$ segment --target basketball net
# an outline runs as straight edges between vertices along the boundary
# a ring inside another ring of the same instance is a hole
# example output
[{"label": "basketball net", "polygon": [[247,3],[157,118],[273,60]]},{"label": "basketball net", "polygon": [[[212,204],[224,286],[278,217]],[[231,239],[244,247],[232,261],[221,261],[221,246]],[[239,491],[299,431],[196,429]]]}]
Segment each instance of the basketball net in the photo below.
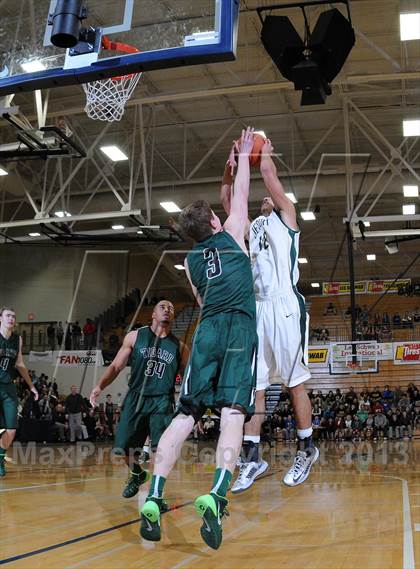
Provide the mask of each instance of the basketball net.
[{"label": "basketball net", "polygon": [[[128,75],[120,76],[102,80],[98,80],[82,85],[86,95],[86,105],[84,110],[89,118],[108,122],[120,121],[124,113],[126,104],[137,85],[142,73],[134,73]],[[103,50],[107,50],[118,51],[126,53],[139,53],[138,49],[132,46],[118,42],[111,42],[105,35],[102,39],[102,46]]]}]

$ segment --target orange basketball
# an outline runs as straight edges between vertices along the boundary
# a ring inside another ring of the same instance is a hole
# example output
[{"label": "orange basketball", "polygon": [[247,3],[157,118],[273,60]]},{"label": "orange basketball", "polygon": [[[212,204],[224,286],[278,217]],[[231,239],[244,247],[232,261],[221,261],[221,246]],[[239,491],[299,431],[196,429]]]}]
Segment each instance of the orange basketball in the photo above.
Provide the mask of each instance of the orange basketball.
[{"label": "orange basketball", "polygon": [[261,159],[261,152],[264,145],[267,139],[260,134],[256,133],[255,135],[253,148],[252,152],[250,156],[250,164],[252,167],[256,167],[260,165]]},{"label": "orange basketball", "polygon": [[[258,133],[254,133],[254,145],[252,151],[250,155],[250,163],[251,167],[259,167],[261,160],[261,154],[262,148],[266,142],[266,138]],[[240,140],[237,142],[240,143]]]}]

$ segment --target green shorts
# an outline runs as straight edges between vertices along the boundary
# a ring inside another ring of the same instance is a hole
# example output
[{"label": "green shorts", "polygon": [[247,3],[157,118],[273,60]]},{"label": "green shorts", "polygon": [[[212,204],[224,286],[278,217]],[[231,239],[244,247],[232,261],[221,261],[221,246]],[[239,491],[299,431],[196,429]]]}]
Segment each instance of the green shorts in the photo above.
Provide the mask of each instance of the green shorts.
[{"label": "green shorts", "polygon": [[136,452],[140,452],[148,436],[150,436],[152,449],[156,448],[161,436],[171,421],[173,416],[173,399],[172,395],[151,396],[143,396],[141,390],[129,390],[122,406],[120,418],[114,442],[114,452],[117,454],[128,454],[136,448]]},{"label": "green shorts", "polygon": [[247,315],[239,313],[222,313],[202,320],[194,335],[191,356],[185,373],[181,395],[176,412],[194,416],[195,420],[199,420],[206,408],[219,409],[226,407],[236,408],[248,416],[252,416],[254,412],[256,377],[256,361],[258,341],[256,329],[256,322]]},{"label": "green shorts", "polygon": [[13,383],[4,384],[0,382],[0,428],[4,429],[17,429],[18,423],[18,401],[16,385]]}]

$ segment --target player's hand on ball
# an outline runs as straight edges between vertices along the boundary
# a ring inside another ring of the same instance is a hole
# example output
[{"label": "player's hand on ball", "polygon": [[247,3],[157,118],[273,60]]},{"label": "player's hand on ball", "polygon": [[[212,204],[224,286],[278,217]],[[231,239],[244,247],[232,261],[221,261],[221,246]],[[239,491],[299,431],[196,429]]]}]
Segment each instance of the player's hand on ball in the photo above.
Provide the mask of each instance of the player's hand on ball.
[{"label": "player's hand on ball", "polygon": [[230,166],[230,170],[232,177],[237,166],[237,157],[239,153],[238,142],[239,141],[233,141],[233,144],[227,161],[227,165]]},{"label": "player's hand on ball", "polygon": [[39,397],[39,395],[37,389],[34,387],[33,386],[30,390],[34,397],[35,401],[37,401]]},{"label": "player's hand on ball", "polygon": [[95,408],[97,404],[97,399],[101,393],[102,389],[98,386],[96,386],[92,391],[90,397],[90,404],[91,404],[93,408]]},{"label": "player's hand on ball", "polygon": [[239,154],[242,155],[249,156],[253,150],[254,142],[254,127],[247,127],[247,129],[242,131],[241,139],[239,145]]},{"label": "player's hand on ball", "polygon": [[271,140],[267,138],[266,141],[263,146],[261,152],[261,157],[262,159],[271,157],[272,153],[273,153],[274,149],[272,145]]}]

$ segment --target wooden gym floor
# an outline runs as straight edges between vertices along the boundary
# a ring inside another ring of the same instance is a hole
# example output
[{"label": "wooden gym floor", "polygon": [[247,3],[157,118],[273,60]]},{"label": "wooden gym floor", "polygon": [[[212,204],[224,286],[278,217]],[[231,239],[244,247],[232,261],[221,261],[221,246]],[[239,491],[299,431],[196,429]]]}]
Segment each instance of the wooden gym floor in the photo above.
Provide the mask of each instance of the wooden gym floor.
[{"label": "wooden gym floor", "polygon": [[[281,482],[282,474],[290,463],[294,445],[281,445],[272,452],[272,468],[247,492],[230,499],[231,516],[224,521],[224,541],[217,553],[207,548],[199,536],[200,522],[192,506],[193,498],[209,489],[213,467],[206,462],[206,453],[201,448],[198,461],[197,450],[186,446],[186,454],[167,484],[167,498],[174,509],[162,517],[164,539],[158,544],[142,542],[138,533],[138,502],[143,503],[146,493],[143,489],[135,499],[123,500],[121,490],[126,477],[126,467],[108,462],[108,449],[98,446],[91,457],[73,447],[55,447],[53,451],[38,446],[24,465],[22,456],[13,455],[19,464],[8,464],[8,476],[0,481],[0,564],[18,568],[149,568],[176,569],[180,568],[283,569],[409,569],[420,568],[420,441],[396,443],[321,443],[321,457],[307,482],[297,488],[287,488]],[[50,465],[52,452],[55,464]]]}]

